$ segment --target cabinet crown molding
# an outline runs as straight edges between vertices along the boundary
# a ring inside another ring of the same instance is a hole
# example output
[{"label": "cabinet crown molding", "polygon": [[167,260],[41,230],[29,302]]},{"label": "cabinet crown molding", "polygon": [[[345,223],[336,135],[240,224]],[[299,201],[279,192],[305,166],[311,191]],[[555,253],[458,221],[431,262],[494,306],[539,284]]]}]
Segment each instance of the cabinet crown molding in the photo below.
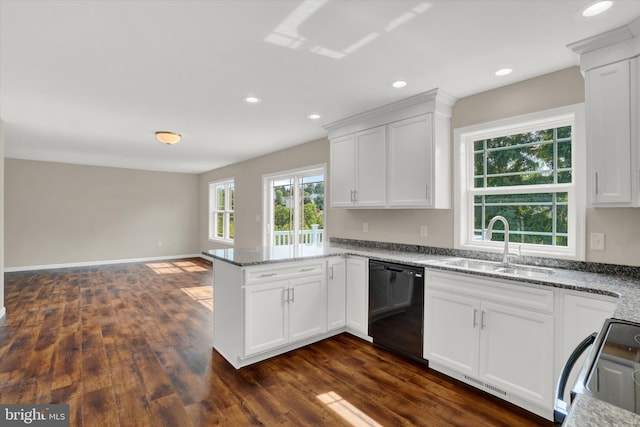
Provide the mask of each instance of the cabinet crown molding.
[{"label": "cabinet crown molding", "polygon": [[398,121],[407,118],[427,113],[437,113],[449,119],[452,115],[452,107],[458,99],[438,88],[437,88],[379,107],[324,125],[323,128],[328,132],[330,139],[343,135]]},{"label": "cabinet crown molding", "polygon": [[627,59],[640,55],[640,17],[623,26],[568,44],[567,47],[580,57],[580,63],[581,71],[584,72],[593,68],[622,60]]}]

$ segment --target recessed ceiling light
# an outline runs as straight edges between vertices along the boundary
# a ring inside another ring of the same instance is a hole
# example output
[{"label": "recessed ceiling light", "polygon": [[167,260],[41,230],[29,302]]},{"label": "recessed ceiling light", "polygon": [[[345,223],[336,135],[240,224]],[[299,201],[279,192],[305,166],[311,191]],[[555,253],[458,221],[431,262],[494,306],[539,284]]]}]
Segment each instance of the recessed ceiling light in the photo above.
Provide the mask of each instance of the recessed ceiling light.
[{"label": "recessed ceiling light", "polygon": [[394,82],[393,81],[392,86],[395,88],[402,88],[406,86],[407,84],[407,82],[405,81],[399,80]]},{"label": "recessed ceiling light", "polygon": [[321,118],[321,116],[320,115],[316,113],[313,113],[309,115],[308,118],[313,120],[317,120]]},{"label": "recessed ceiling light", "polygon": [[257,97],[253,96],[248,96],[244,98],[245,102],[253,104],[260,103],[261,101],[261,99]]},{"label": "recessed ceiling light", "polygon": [[166,131],[157,131],[156,133],[155,131],[156,138],[161,142],[165,144],[170,145],[174,144],[180,141],[181,137],[181,135],[177,133]]},{"label": "recessed ceiling light", "polygon": [[506,76],[512,73],[513,71],[513,69],[509,68],[502,68],[495,71],[494,75],[499,77]]},{"label": "recessed ceiling light", "polygon": [[608,10],[613,5],[613,1],[609,0],[599,1],[592,2],[585,7],[582,12],[582,16],[587,17],[592,17],[600,14]]}]

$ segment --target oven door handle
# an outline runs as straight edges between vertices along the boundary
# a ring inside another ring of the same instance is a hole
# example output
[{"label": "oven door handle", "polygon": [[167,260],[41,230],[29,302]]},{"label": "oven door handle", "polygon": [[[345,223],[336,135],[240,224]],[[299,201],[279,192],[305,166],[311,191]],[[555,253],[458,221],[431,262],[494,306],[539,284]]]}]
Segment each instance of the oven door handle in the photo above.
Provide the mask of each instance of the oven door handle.
[{"label": "oven door handle", "polygon": [[569,404],[563,400],[567,381],[570,374],[575,364],[579,358],[595,341],[597,334],[593,333],[587,337],[577,346],[569,357],[563,369],[559,379],[556,391],[556,399],[554,409],[554,424],[557,426],[561,426],[568,413],[569,408]]}]

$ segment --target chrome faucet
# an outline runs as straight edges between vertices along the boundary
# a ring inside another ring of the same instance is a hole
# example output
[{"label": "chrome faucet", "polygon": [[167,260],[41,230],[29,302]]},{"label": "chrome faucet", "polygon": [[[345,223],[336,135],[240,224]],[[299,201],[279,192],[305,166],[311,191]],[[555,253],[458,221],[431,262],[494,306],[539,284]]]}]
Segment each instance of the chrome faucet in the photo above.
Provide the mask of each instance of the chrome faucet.
[{"label": "chrome faucet", "polygon": [[509,250],[509,224],[507,220],[503,216],[499,216],[499,215],[492,218],[489,223],[486,230],[484,239],[491,240],[494,225],[497,220],[500,220],[504,225],[504,247],[503,258],[502,262],[506,265],[509,264],[508,259],[509,255],[518,255],[520,254],[510,253]]}]

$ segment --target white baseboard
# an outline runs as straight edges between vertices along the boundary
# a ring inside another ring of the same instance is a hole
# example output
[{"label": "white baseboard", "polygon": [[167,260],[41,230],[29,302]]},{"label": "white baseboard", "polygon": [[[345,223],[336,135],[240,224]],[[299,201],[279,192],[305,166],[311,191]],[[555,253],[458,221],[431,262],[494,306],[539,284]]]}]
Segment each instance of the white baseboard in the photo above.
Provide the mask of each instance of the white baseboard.
[{"label": "white baseboard", "polygon": [[6,314],[6,309],[4,306],[0,308],[0,319],[4,318]]},{"label": "white baseboard", "polygon": [[56,264],[25,266],[4,268],[4,272],[16,272],[37,270],[41,270],[65,268],[80,267],[127,263],[144,262],[164,260],[190,258],[198,258],[203,256],[199,253],[189,254],[154,257],[127,259],[110,260],[100,261],[95,261],[72,263]]}]

